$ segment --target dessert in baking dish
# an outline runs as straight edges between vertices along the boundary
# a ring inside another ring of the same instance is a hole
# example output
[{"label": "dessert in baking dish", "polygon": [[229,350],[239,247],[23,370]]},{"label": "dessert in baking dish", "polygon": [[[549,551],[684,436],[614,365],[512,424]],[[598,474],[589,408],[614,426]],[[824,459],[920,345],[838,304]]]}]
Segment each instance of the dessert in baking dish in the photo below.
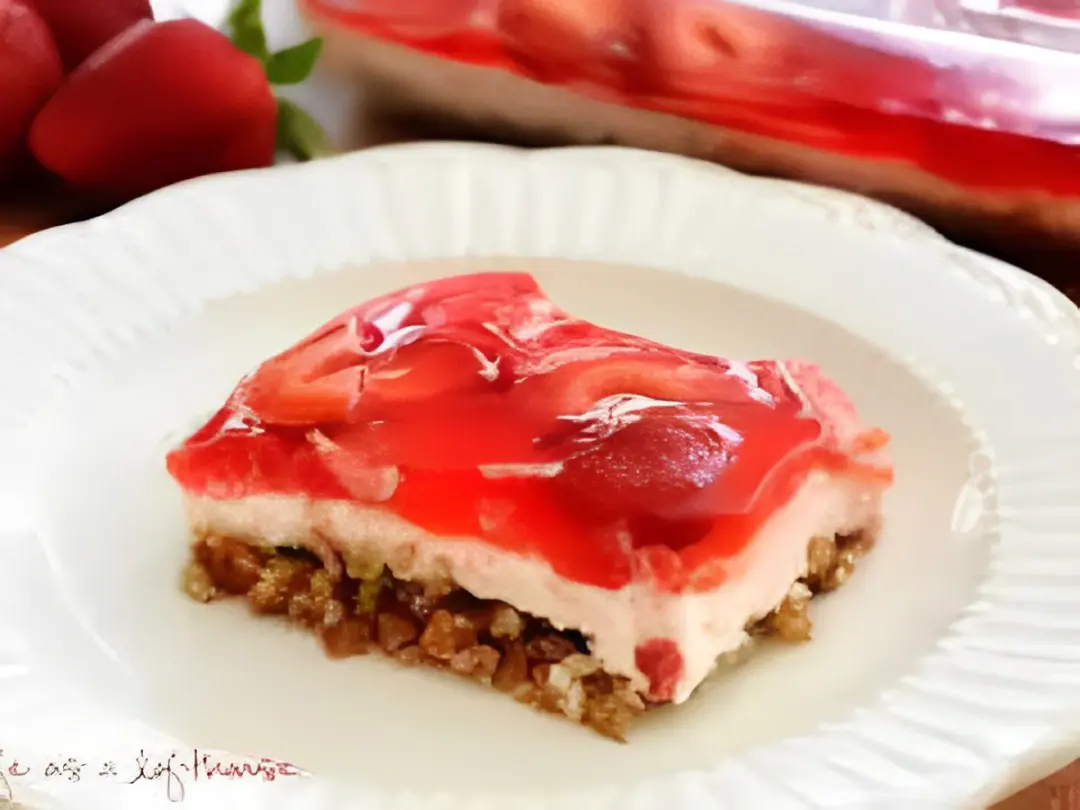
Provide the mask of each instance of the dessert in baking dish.
[{"label": "dessert in baking dish", "polygon": [[882,493],[893,479],[883,430],[862,426],[849,399],[814,366],[803,362],[735,361],[686,352],[580,320],[556,306],[527,274],[495,273],[446,278],[400,290],[353,308],[246,376],[216,415],[167,457],[168,469],[183,490],[195,543],[184,586],[195,598],[245,597],[256,613],[285,615],[317,632],[330,655],[343,656],[380,650],[404,663],[432,665],[483,681],[525,703],[567,716],[614,738],[624,738],[632,718],[652,705],[684,702],[722,659],[756,635],[772,634],[791,641],[809,638],[808,601],[842,583],[879,528]]}]

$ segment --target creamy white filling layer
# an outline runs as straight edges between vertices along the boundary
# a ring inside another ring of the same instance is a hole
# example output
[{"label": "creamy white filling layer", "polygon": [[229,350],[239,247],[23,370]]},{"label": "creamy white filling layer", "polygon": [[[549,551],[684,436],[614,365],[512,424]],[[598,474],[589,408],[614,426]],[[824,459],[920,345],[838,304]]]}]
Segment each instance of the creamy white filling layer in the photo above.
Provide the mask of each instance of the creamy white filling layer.
[{"label": "creamy white filling layer", "polygon": [[812,537],[851,533],[874,525],[880,513],[881,490],[865,483],[818,473],[809,477],[795,496],[763,525],[751,544],[727,562],[728,580],[710,591],[676,595],[658,592],[644,583],[610,590],[566,580],[555,573],[546,562],[497,549],[477,539],[437,537],[381,508],[342,501],[311,501],[302,497],[256,496],[233,501],[191,496],[186,505],[194,531],[248,537],[266,545],[309,545],[312,535],[320,536],[338,551],[386,561],[396,577],[407,580],[446,577],[479,598],[505,601],[519,610],[549,620],[556,628],[578,630],[590,639],[590,649],[609,673],[627,676],[638,690],[647,691],[648,680],[635,664],[635,648],[649,639],[666,638],[675,641],[684,659],[683,673],[673,700],[682,703],[709,674],[720,657],[741,647],[748,639],[744,629],[750,620],[766,615],[782,602],[792,584],[806,573],[808,543]]}]

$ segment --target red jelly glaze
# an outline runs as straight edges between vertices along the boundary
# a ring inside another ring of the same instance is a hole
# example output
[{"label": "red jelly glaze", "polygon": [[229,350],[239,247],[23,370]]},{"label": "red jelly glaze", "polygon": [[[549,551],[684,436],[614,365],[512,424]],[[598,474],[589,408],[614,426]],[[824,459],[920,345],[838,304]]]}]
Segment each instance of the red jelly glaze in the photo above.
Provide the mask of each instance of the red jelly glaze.
[{"label": "red jelly glaze", "polygon": [[676,687],[682,679],[684,668],[684,660],[676,642],[669,638],[653,638],[635,647],[635,666],[649,681],[648,698],[656,702],[666,702],[674,699]]},{"label": "red jelly glaze", "polygon": [[168,457],[168,470],[189,494],[225,499],[272,494],[355,500],[392,511],[438,536],[476,536],[497,547],[542,558],[567,579],[614,589],[643,578],[668,591],[713,587],[725,580],[723,561],[742,550],[763,520],[789,498],[814,467],[859,474],[860,465],[839,449],[830,432],[789,385],[778,364],[770,362],[741,363],[685,352],[579,320],[557,308],[527,274],[494,273],[446,278],[385,295],[346,312],[243,379],[221,411]]},{"label": "red jelly glaze", "polygon": [[[778,15],[736,4],[693,0],[500,0],[493,21],[476,14],[477,0],[448,0],[443,3],[392,0],[301,0],[308,12],[331,23],[459,62],[500,69],[632,107],[679,115],[731,129],[860,158],[890,161],[916,166],[953,183],[984,190],[1037,190],[1060,196],[1080,195],[1080,147],[1012,132],[957,124],[947,120],[941,85],[951,80],[926,60],[872,49]],[[977,82],[964,97],[1003,92],[998,75]],[[887,111],[881,99],[903,98],[904,114]],[[1066,5],[1068,0],[1041,0],[1046,8]],[[986,158],[1007,153],[1008,161]]]}]

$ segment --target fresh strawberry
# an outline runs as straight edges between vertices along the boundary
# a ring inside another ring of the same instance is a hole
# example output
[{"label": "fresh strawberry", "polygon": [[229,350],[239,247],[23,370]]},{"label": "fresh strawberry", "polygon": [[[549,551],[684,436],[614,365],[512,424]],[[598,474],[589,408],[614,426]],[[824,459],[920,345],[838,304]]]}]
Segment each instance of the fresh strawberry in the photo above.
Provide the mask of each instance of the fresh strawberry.
[{"label": "fresh strawberry", "polygon": [[428,409],[431,398],[441,397],[445,401],[489,388],[498,377],[499,368],[469,346],[450,342],[418,342],[398,349],[391,364],[373,369],[367,365],[368,352],[376,346],[363,341],[373,327],[353,321],[266,363],[251,376],[240,389],[243,405],[265,423],[281,425],[304,425],[374,419],[393,414],[399,419],[405,414]]},{"label": "fresh strawberry", "polygon": [[588,450],[565,460],[563,474],[554,481],[565,498],[590,517],[603,521],[622,515],[682,520],[694,518],[692,503],[698,494],[715,483],[726,472],[734,453],[704,419],[698,424],[682,415],[661,416],[646,414]]},{"label": "fresh strawberry", "polygon": [[355,326],[355,321],[347,321],[331,328],[320,330],[305,341],[266,362],[247,379],[237,391],[238,402],[264,422],[283,425],[306,425],[345,420],[358,401],[364,385],[367,370],[361,362],[365,352],[375,348],[382,339],[376,331],[363,330]]},{"label": "fresh strawberry", "polygon": [[646,676],[649,681],[649,699],[656,701],[668,701],[674,698],[676,689],[683,676],[685,669],[685,662],[677,643],[669,638],[653,638],[635,647],[635,662],[640,672]]},{"label": "fresh strawberry", "polygon": [[141,20],[153,19],[153,13],[149,0],[29,0],[48,25],[58,46],[65,69],[70,72],[77,68],[88,57],[106,43]]},{"label": "fresh strawberry", "polygon": [[199,175],[270,166],[280,146],[303,158],[317,155],[323,150],[322,132],[296,105],[275,99],[271,84],[292,84],[306,79],[318,56],[322,41],[313,40],[271,55],[259,20],[260,0],[246,0],[231,17],[235,43],[217,30],[193,19],[137,23],[99,50],[70,76],[36,118],[30,132],[30,149],[43,166],[72,184],[119,196],[134,196]]},{"label": "fresh strawberry", "polygon": [[63,77],[61,63],[56,46],[45,23],[35,11],[19,0],[0,0],[0,179],[10,172],[25,154],[25,135],[37,113],[59,86]]},{"label": "fresh strawberry", "polygon": [[680,357],[666,356],[658,352],[651,355],[638,352],[628,357],[611,356],[568,364],[541,380],[555,411],[562,414],[583,414],[594,408],[601,400],[620,395],[634,395],[672,402],[745,401],[754,386],[732,373],[723,373],[724,369],[691,363]]}]

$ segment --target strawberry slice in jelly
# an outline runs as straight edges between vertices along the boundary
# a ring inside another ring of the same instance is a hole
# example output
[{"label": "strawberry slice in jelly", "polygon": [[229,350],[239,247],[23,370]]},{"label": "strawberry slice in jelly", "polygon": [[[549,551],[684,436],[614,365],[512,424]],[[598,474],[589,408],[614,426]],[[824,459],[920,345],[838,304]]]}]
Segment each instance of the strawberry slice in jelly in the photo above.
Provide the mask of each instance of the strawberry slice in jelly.
[{"label": "strawberry slice in jelly", "polygon": [[627,85],[639,63],[634,49],[636,36],[628,0],[501,0],[495,25],[509,52],[528,66],[537,78],[558,77],[566,72],[568,66],[582,73],[582,81],[591,84],[594,91],[617,98],[619,89]]},{"label": "strawberry slice in jelly", "polygon": [[811,365],[765,361],[742,363],[686,352],[589,323],[565,312],[546,297],[532,277],[518,273],[486,273],[424,282],[354,307],[249,374],[209,423],[168,456],[168,469],[190,497],[239,502],[251,496],[289,495],[389,512],[432,537],[472,541],[543,561],[564,579],[613,590],[639,580],[666,592],[717,587],[727,577],[727,561],[738,557],[772,515],[785,506],[816,471],[883,488],[892,470],[879,454],[888,435],[861,427],[846,397]]}]

